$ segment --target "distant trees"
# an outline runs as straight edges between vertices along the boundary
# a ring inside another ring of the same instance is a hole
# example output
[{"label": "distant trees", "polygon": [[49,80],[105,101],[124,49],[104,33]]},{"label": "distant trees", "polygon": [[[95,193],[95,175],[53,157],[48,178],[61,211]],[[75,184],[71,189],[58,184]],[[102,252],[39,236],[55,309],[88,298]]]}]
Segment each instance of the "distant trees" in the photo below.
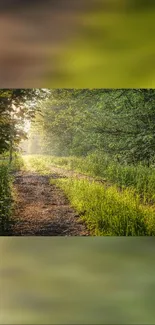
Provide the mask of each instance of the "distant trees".
[{"label": "distant trees", "polygon": [[154,161],[155,143],[155,89],[49,89],[0,89],[0,153],[10,149],[10,162],[12,158],[12,150],[19,145],[21,140],[27,138],[24,126],[27,119],[32,120],[29,138],[29,151],[62,156],[74,155],[78,156],[85,155],[96,152],[105,154],[114,159],[118,160],[122,163],[134,163],[141,162],[148,165]]},{"label": "distant trees", "polygon": [[96,110],[92,114],[92,120],[96,121],[93,127],[94,132],[99,136],[100,147],[104,148],[105,151],[113,155],[116,155],[124,160],[134,163],[141,161],[149,164],[154,155],[154,148],[155,139],[154,120],[155,90],[142,89],[132,90],[112,90],[111,93],[104,96],[104,101],[99,100],[96,106]]},{"label": "distant trees", "polygon": [[11,163],[13,149],[19,144],[21,140],[26,138],[26,133],[24,129],[25,120],[34,118],[37,107],[37,101],[45,97],[45,91],[36,89],[0,89],[0,154],[7,150],[10,150],[10,161]]},{"label": "distant trees", "polygon": [[155,90],[151,89],[84,89],[80,90],[70,89],[57,89],[51,90],[50,99],[41,107],[41,114],[37,115],[33,126],[39,134],[41,138],[41,142],[42,152],[49,154],[66,155],[86,155],[96,150],[107,154],[114,159],[118,159],[122,162],[133,163],[142,162],[148,165],[154,159],[155,143],[155,109]]}]

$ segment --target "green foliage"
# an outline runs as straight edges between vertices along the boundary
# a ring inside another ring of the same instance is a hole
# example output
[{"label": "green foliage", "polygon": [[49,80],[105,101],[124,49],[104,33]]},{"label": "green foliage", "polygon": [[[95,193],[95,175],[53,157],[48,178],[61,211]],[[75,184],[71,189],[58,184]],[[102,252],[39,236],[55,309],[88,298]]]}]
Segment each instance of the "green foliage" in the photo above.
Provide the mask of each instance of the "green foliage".
[{"label": "green foliage", "polygon": [[116,162],[113,162],[105,156],[99,157],[97,155],[95,160],[95,154],[94,157],[90,156],[86,157],[81,166],[81,171],[84,170],[84,162],[88,169],[90,174],[104,178],[113,183],[114,183],[121,188],[128,187],[132,188],[141,196],[141,200],[145,203],[155,203],[155,172],[154,168],[150,168],[142,165],[143,164],[133,165],[122,165]]},{"label": "green foliage", "polygon": [[46,157],[38,155],[27,155],[29,156],[24,156],[23,159],[24,166],[23,166],[25,170],[31,170],[42,174],[46,174],[50,173],[51,159],[48,159],[48,156]]},{"label": "green foliage", "polygon": [[10,149],[11,150],[15,149],[19,144],[22,139],[26,139],[26,133],[24,130],[24,124],[27,119],[33,119],[35,115],[35,111],[37,110],[38,101],[44,98],[47,91],[38,89],[1,89],[0,92],[0,150],[0,154]]},{"label": "green foliage", "polygon": [[[93,154],[85,158],[70,157],[34,156],[35,155],[24,157],[25,163],[29,169],[36,171],[42,174],[51,174],[52,170],[52,166],[59,166],[67,169],[84,173],[88,175],[95,176],[94,181],[88,177],[88,180],[79,180],[75,177],[73,178],[53,180],[54,182],[64,190],[71,203],[82,216],[82,218],[87,224],[92,233],[96,235],[115,235],[130,236],[155,235],[155,209],[154,205],[155,201],[155,173],[153,169],[141,165],[137,166],[121,166],[120,164],[110,162],[106,156],[105,160],[97,155]],[[100,181],[99,183],[95,181]]]},{"label": "green foliage", "polygon": [[82,216],[81,218],[85,221],[88,227],[94,235],[119,236],[150,236],[155,235],[155,213],[153,209],[148,209],[140,204],[139,196],[135,196],[134,191],[125,189],[123,192],[120,192],[114,187],[107,188],[102,185],[88,182],[87,180],[65,179],[53,180],[52,178],[51,182],[56,184],[64,190],[70,201],[75,208]]},{"label": "green foliage", "polygon": [[[57,89],[55,90],[51,90],[51,95],[48,101],[42,105],[41,110],[41,114],[37,114],[34,122],[32,125],[32,138],[30,135],[30,143],[36,133],[36,138],[40,135],[40,147],[41,153],[53,155],[63,156],[76,155],[85,155],[89,151],[96,147],[96,134],[92,138],[88,129],[87,119],[90,115],[88,107],[94,106],[100,94],[102,95],[108,91],[104,90],[95,90],[84,89],[80,90],[72,89]],[[30,152],[31,154],[36,153],[35,150]]]},{"label": "green foliage", "polygon": [[155,172],[154,168],[149,168],[140,164],[136,166],[132,165],[128,166],[129,165],[124,166],[118,163],[112,161],[106,156],[101,155],[94,153],[84,158],[80,157],[60,157],[48,156],[34,155],[25,157],[25,162],[31,165],[31,168],[33,168],[39,172],[48,172],[53,165],[62,167],[65,169],[72,170],[83,173],[87,175],[94,176],[100,179],[117,185],[121,189],[128,187],[134,190],[140,197],[143,204],[155,204]]},{"label": "green foliage", "polygon": [[10,175],[8,166],[4,164],[0,164],[0,235],[4,235],[9,233],[8,232],[10,231],[10,225],[12,221],[11,219],[12,205],[12,181]]},{"label": "green foliage", "polygon": [[[98,177],[116,184],[119,188],[129,187],[134,189],[140,196],[143,203],[155,203],[155,172],[154,168],[147,167],[140,164],[135,166],[133,165],[128,166],[128,165],[124,166],[120,164],[115,162],[111,162],[110,158],[106,156],[100,155],[94,153],[84,158],[74,157],[40,157],[40,161],[44,161],[44,167],[47,168],[47,163],[48,161],[48,166],[53,165],[61,166],[68,169],[72,169],[85,174]],[[33,162],[35,165],[35,158]]]},{"label": "green foliage", "polygon": [[[85,156],[97,150],[99,154],[102,153],[110,155],[113,160],[117,160],[122,163],[135,164],[141,162],[149,166],[154,161],[155,141],[154,123],[155,115],[154,111],[155,97],[155,91],[151,89],[68,89],[58,89],[50,91],[49,99],[41,108],[41,114],[37,114],[31,129],[29,143],[35,143],[31,147],[30,153],[40,153],[61,156]],[[37,143],[37,151],[34,150]]]},{"label": "green foliage", "polygon": [[10,170],[12,172],[17,171],[23,168],[24,166],[24,162],[22,156],[18,153],[14,153],[13,158],[12,165],[11,163]]},{"label": "green foliage", "polygon": [[0,235],[10,235],[11,233],[11,228],[13,224],[15,221],[12,217],[12,213],[14,205],[14,195],[13,182],[13,178],[12,173],[15,171],[19,170],[23,165],[23,161],[20,155],[14,154],[12,164],[10,167],[9,160],[9,153],[4,153],[6,154],[0,155]]}]

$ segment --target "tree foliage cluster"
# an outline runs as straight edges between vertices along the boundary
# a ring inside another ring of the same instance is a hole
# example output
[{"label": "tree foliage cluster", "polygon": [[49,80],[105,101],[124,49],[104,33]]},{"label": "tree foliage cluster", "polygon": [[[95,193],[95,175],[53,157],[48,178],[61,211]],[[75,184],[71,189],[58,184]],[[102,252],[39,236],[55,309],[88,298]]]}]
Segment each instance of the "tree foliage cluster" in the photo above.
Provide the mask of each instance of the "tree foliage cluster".
[{"label": "tree foliage cluster", "polygon": [[44,91],[39,89],[0,89],[0,154],[8,150],[12,150],[17,147],[22,139],[26,139],[27,137],[24,127],[27,120],[34,118],[36,110],[38,109],[37,106],[38,101],[45,97]]},{"label": "tree foliage cluster", "polygon": [[39,153],[52,154],[60,156],[67,156],[71,155],[82,156],[95,152],[106,154],[114,159],[124,163],[133,163],[142,162],[148,165],[154,160],[155,140],[155,90],[151,89],[51,89],[49,98],[41,105],[41,113],[36,114],[35,123],[32,124],[29,142],[31,146],[30,153]]}]

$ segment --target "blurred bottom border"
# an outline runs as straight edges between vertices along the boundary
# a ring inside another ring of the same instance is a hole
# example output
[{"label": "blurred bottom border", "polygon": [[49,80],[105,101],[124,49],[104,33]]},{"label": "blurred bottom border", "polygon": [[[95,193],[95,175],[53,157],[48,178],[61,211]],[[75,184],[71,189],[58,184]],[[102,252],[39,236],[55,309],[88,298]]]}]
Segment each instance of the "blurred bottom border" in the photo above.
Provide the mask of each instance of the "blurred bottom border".
[{"label": "blurred bottom border", "polygon": [[0,324],[154,324],[155,316],[155,258],[155,239],[152,237],[98,237],[94,238],[56,237],[0,237]]}]

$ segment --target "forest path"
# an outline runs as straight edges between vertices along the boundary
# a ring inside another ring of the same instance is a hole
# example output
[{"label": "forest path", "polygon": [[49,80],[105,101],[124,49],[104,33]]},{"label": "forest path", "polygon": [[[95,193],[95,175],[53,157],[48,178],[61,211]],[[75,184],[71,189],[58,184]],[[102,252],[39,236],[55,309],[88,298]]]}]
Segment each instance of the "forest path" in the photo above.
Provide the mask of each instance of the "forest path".
[{"label": "forest path", "polygon": [[12,230],[12,236],[35,236],[33,235],[41,236],[88,236],[89,232],[79,218],[79,216],[74,209],[70,206],[69,202],[64,194],[62,190],[58,189],[54,184],[49,185],[49,178],[56,178],[65,177],[58,174],[53,173],[47,176],[45,175],[41,176],[34,172],[19,171],[21,172],[16,172],[15,176],[14,187],[17,195],[16,202],[16,206],[14,216],[17,220]]}]

